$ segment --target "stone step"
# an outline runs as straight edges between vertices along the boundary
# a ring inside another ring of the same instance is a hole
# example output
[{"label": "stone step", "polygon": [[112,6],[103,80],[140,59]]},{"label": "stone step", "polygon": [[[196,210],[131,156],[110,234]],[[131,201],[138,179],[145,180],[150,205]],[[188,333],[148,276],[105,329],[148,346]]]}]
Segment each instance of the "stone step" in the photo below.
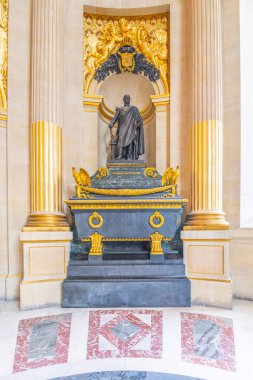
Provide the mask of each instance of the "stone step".
[{"label": "stone step", "polygon": [[113,264],[105,263],[101,264],[90,264],[86,261],[85,265],[68,265],[68,277],[90,277],[88,278],[96,277],[105,278],[120,277],[125,278],[148,277],[176,277],[185,275],[185,267],[183,263],[175,264],[135,264],[119,264],[118,262]]},{"label": "stone step", "polygon": [[145,279],[96,279],[98,280],[86,279],[82,280],[78,279],[66,279],[62,285],[62,307],[81,307],[88,308],[111,307],[187,307],[191,306],[190,295],[190,282],[186,277],[180,278],[171,278],[159,279],[155,278]]}]

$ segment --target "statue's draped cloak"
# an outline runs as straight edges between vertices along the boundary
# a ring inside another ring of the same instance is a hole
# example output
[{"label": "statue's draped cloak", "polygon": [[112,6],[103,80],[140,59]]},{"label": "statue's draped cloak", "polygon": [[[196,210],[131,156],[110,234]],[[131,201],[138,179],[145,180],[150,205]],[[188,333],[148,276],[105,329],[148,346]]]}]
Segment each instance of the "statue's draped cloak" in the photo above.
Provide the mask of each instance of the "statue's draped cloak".
[{"label": "statue's draped cloak", "polygon": [[127,106],[125,107],[121,107],[116,109],[116,114],[118,114],[117,120],[119,126],[118,130],[119,140],[118,142],[120,147],[124,148],[129,146],[133,141],[136,145],[135,151],[137,156],[144,154],[144,135],[143,124],[141,116],[137,107],[133,106]]}]

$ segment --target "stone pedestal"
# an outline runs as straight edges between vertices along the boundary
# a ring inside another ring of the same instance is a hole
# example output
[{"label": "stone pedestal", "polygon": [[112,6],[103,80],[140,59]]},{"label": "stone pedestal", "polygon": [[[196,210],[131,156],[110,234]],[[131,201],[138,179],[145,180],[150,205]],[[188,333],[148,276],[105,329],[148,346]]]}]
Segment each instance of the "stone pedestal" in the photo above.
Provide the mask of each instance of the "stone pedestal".
[{"label": "stone pedestal", "polygon": [[23,279],[20,286],[20,308],[22,310],[46,306],[61,305],[61,286],[62,282],[66,276],[66,270],[69,259],[70,243],[72,239],[72,232],[22,232],[20,238],[23,248],[23,262],[24,270]]},{"label": "stone pedestal", "polygon": [[232,283],[230,274],[229,255],[229,248],[231,237],[231,231],[218,230],[214,231],[182,231],[181,236],[184,247],[184,261],[186,269],[186,275],[191,281],[191,294],[192,304],[197,305],[202,305],[228,308],[232,308]]}]

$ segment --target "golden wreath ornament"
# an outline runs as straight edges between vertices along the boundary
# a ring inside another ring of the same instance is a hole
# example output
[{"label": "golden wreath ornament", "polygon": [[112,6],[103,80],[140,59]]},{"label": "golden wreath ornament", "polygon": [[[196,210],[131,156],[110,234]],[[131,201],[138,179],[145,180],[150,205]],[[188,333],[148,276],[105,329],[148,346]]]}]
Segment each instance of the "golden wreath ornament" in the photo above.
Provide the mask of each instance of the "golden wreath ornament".
[{"label": "golden wreath ornament", "polygon": [[[97,212],[93,212],[93,214],[89,216],[88,221],[89,226],[94,229],[96,229],[100,228],[103,224],[104,221],[102,216]],[[97,221],[97,223],[94,223],[94,221]]]},{"label": "golden wreath ornament", "polygon": [[[157,211],[155,212],[151,215],[149,219],[149,223],[151,226],[151,227],[155,228],[159,228],[163,226],[164,224],[164,217]],[[158,220],[158,223],[154,221],[157,220]]]}]

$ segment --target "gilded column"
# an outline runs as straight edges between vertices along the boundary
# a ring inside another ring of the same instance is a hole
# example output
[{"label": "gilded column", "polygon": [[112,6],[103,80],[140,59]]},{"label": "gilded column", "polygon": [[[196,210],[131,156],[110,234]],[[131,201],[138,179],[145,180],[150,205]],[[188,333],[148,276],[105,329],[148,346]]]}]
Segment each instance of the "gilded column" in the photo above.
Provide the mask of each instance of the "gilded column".
[{"label": "gilded column", "polygon": [[32,69],[31,84],[32,88],[31,101],[31,127],[30,138],[31,144],[30,153],[31,171],[30,175],[31,187],[31,212],[28,219],[27,225],[24,227],[24,231],[33,230],[68,230],[69,228],[63,211],[62,188],[62,126],[63,104],[63,51],[64,29],[64,2],[61,0],[33,0],[32,50]]},{"label": "gilded column", "polygon": [[191,0],[191,90],[192,112],[191,148],[192,174],[192,211],[189,215],[186,223],[184,229],[201,230],[208,230],[229,229],[229,225],[222,210],[222,66],[221,5],[220,0]]}]

